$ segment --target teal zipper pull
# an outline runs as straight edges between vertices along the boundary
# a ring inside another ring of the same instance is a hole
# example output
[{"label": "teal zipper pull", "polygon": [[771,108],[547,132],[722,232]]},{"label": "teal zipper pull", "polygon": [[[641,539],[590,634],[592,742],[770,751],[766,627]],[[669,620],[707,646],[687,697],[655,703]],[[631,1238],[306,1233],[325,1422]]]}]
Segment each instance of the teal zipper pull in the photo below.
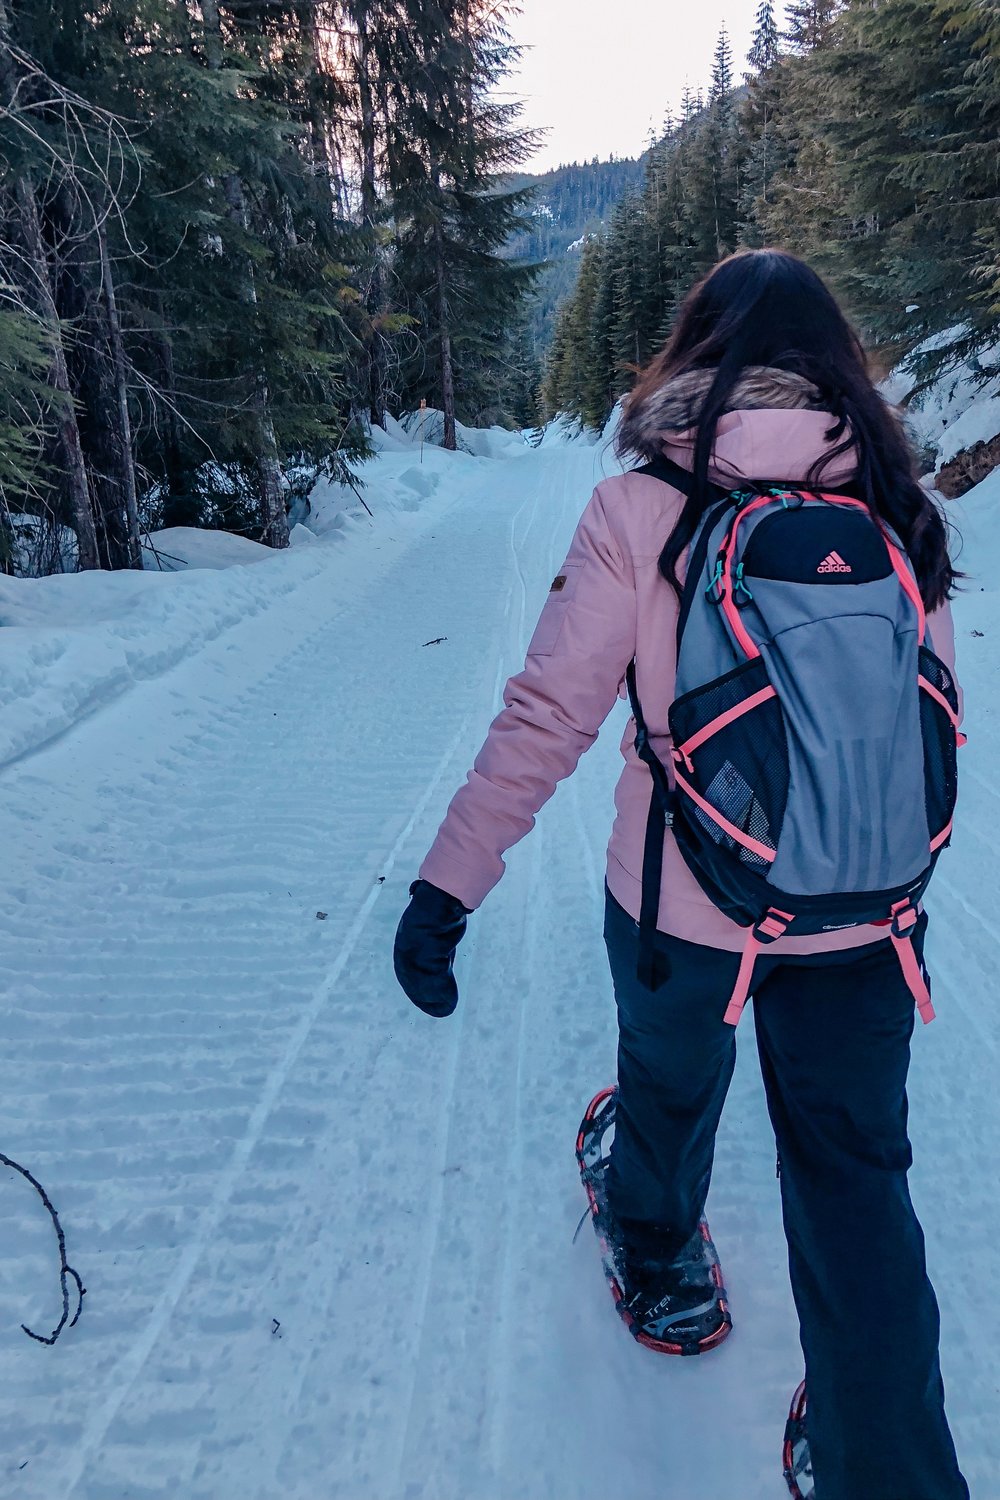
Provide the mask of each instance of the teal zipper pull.
[{"label": "teal zipper pull", "polygon": [[737,567],[736,571],[734,591],[734,602],[740,604],[739,595],[742,591],[744,598],[744,602],[753,602],[753,595],[745,583],[744,578],[744,564],[741,562]]}]

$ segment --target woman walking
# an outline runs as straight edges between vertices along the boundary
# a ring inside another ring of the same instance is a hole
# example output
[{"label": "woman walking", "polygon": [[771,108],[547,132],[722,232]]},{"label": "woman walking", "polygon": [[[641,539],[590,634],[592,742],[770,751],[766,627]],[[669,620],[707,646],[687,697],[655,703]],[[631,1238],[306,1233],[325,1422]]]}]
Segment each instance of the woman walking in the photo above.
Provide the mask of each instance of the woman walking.
[{"label": "woman walking", "polygon": [[[906,1082],[915,1003],[930,1018],[919,899],[950,830],[958,715],[949,596],[955,580],[940,514],[919,486],[903,430],[872,384],[861,347],[824,283],[792,255],[758,250],[725,260],[687,297],[668,345],[641,376],[626,405],[617,446],[645,466],[598,485],[546,603],[520,672],[418,875],[396,939],[395,970],[410,999],[430,1016],[450,1015],[458,1000],[452,962],[468,918],[504,873],[502,853],[528,832],[539,809],[593,741],[621,691],[634,707],[608,855],[605,934],[619,1017],[618,1088],[587,1112],[580,1154],[596,1220],[609,1247],[618,1310],[641,1341],[669,1352],[700,1353],[722,1342],[731,1324],[717,1259],[703,1218],[718,1124],[735,1063],[735,1021],[751,993],[763,1078],[779,1153],[784,1224],[806,1368],[808,1443],[816,1500],[968,1500],[944,1411],[937,1307],[909,1194]],[[789,1463],[792,1493],[807,1493],[807,1448],[801,1441]],[[607,1156],[600,1141],[613,1114],[615,1136]]]}]

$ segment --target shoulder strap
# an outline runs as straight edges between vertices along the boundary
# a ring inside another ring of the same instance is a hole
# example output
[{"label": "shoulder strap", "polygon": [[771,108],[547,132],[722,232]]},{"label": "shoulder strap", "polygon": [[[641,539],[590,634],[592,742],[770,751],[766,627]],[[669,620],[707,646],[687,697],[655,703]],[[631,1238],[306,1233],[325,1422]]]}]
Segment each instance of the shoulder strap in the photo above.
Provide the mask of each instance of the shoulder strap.
[{"label": "shoulder strap", "polygon": [[[693,549],[690,553],[679,613],[677,632],[678,649],[705,564],[710,536],[716,524],[733,502],[731,498],[732,491],[713,481],[708,481],[709,492],[720,498],[720,503],[707,513],[702,522]],[[690,497],[694,487],[694,478],[690,471],[665,456],[660,456],[635,471],[659,479]]]},{"label": "shoulder strap", "polygon": [[[636,728],[635,750],[651,772],[651,795],[646,830],[642,871],[638,974],[640,982],[648,989],[655,989],[662,980],[656,949],[656,936],[662,875],[664,830],[672,824],[674,796],[666,769],[652,748],[637,689],[635,662],[633,658],[626,671],[626,684]],[[717,521],[732,502],[723,487],[710,483],[710,490],[727,497],[710,512],[703,525],[689,564],[678,630],[678,640],[705,563],[709,536]],[[636,471],[659,479],[690,497],[694,487],[692,474],[665,456],[643,466]]]},{"label": "shoulder strap", "polygon": [[734,501],[728,494],[723,501],[705,515],[693,546],[690,550],[679,611],[676,637],[678,653],[686,624],[698,590],[702,583],[711,535],[726,512],[733,507]]},{"label": "shoulder strap", "polygon": [[[661,456],[636,469],[635,472],[659,479],[677,489],[688,498],[691,494],[694,487],[694,477],[690,471],[665,456]],[[712,484],[710,488],[719,488]]]},{"label": "shoulder strap", "polygon": [[643,853],[637,977],[646,989],[655,990],[665,976],[661,974],[656,951],[656,937],[662,879],[664,831],[673,824],[674,796],[666,769],[652,748],[637,691],[634,659],[628,666],[626,680],[636,728],[635,748],[639,757],[650,769],[652,780]]}]

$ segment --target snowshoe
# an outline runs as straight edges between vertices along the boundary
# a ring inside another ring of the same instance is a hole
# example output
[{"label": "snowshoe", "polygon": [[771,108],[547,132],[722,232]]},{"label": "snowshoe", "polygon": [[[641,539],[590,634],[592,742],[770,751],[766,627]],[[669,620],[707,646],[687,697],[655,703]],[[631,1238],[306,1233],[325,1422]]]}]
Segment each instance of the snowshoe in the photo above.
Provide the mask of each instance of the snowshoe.
[{"label": "snowshoe", "polygon": [[605,1183],[617,1100],[617,1088],[610,1087],[599,1092],[588,1106],[577,1139],[576,1154],[594,1228],[600,1245],[604,1272],[620,1317],[638,1342],[659,1352],[674,1355],[696,1355],[714,1348],[729,1335],[732,1325],[719,1260],[704,1218],[690,1244],[677,1256],[663,1261],[639,1260],[630,1253],[607,1202]]},{"label": "snowshoe", "polygon": [[796,1391],[792,1401],[783,1444],[783,1473],[793,1500],[814,1500],[815,1493],[806,1427],[807,1398],[804,1380]]}]

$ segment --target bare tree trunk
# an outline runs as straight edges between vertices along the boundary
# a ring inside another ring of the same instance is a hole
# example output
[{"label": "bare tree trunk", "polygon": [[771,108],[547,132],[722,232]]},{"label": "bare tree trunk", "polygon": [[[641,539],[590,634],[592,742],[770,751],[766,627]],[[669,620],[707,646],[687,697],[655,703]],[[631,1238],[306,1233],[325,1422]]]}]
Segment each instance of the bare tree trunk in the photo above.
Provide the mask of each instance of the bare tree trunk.
[{"label": "bare tree trunk", "polygon": [[[157,343],[162,373],[162,386],[167,399],[164,417],[163,464],[166,481],[166,498],[161,510],[161,524],[166,527],[197,524],[197,517],[193,513],[188,491],[188,480],[182,444],[172,344],[168,332],[164,331]],[[160,301],[161,324],[166,329],[162,295]]]},{"label": "bare tree trunk", "polygon": [[78,423],[87,469],[101,567],[115,570],[137,566],[137,526],[129,526],[129,489],[135,485],[130,438],[122,431],[115,365],[103,279],[103,227],[84,210],[73,179],[66,179],[51,196],[47,211],[52,236],[64,247],[57,267],[59,308],[64,321],[80,334],[66,348],[71,383],[78,394]]},{"label": "bare tree trunk", "polygon": [[438,312],[438,332],[441,373],[443,418],[444,422],[443,445],[446,450],[456,451],[457,444],[454,377],[442,229],[439,221],[435,226],[435,263]]},{"label": "bare tree trunk", "polygon": [[49,381],[60,397],[55,409],[57,435],[63,458],[68,508],[77,537],[80,569],[93,570],[101,567],[93,507],[74,397],[71,385],[61,323],[55,301],[49,263],[44,243],[36,198],[31,182],[20,177],[15,185],[22,239],[33,271],[34,290],[39,312],[51,338],[53,355]]},{"label": "bare tree trunk", "polygon": [[374,425],[385,427],[387,378],[384,341],[379,323],[384,297],[384,289],[378,237],[377,121],[372,73],[374,50],[371,46],[366,28],[359,25],[356,65],[360,128],[362,218],[370,264],[368,282],[365,292],[365,304],[369,320],[369,341],[366,353],[366,397],[370,419]]},{"label": "bare tree trunk", "polygon": [[[254,451],[259,483],[258,498],[262,541],[279,550],[289,545],[289,533],[281,472],[273,423],[270,413],[270,397],[263,369],[260,365],[253,373]],[[223,52],[220,12],[217,0],[201,0],[206,56],[211,71],[221,71]],[[231,172],[222,181],[231,218],[243,228],[248,227],[243,186],[237,174]],[[241,270],[240,299],[250,307],[257,307],[257,295],[252,264],[247,260]]]},{"label": "bare tree trunk", "polygon": [[306,84],[308,103],[308,116],[311,139],[311,164],[314,172],[322,173],[335,208],[339,208],[340,200],[339,186],[334,183],[333,163],[335,154],[331,124],[318,83],[327,74],[322,61],[323,45],[321,30],[321,0],[301,0],[299,7],[299,21],[306,44],[308,60]]},{"label": "bare tree trunk", "polygon": [[130,568],[141,570],[143,565],[141,552],[131,424],[128,403],[127,368],[105,228],[103,222],[98,226],[102,287],[113,373],[118,420],[117,441],[120,481],[125,521],[124,545]]}]

